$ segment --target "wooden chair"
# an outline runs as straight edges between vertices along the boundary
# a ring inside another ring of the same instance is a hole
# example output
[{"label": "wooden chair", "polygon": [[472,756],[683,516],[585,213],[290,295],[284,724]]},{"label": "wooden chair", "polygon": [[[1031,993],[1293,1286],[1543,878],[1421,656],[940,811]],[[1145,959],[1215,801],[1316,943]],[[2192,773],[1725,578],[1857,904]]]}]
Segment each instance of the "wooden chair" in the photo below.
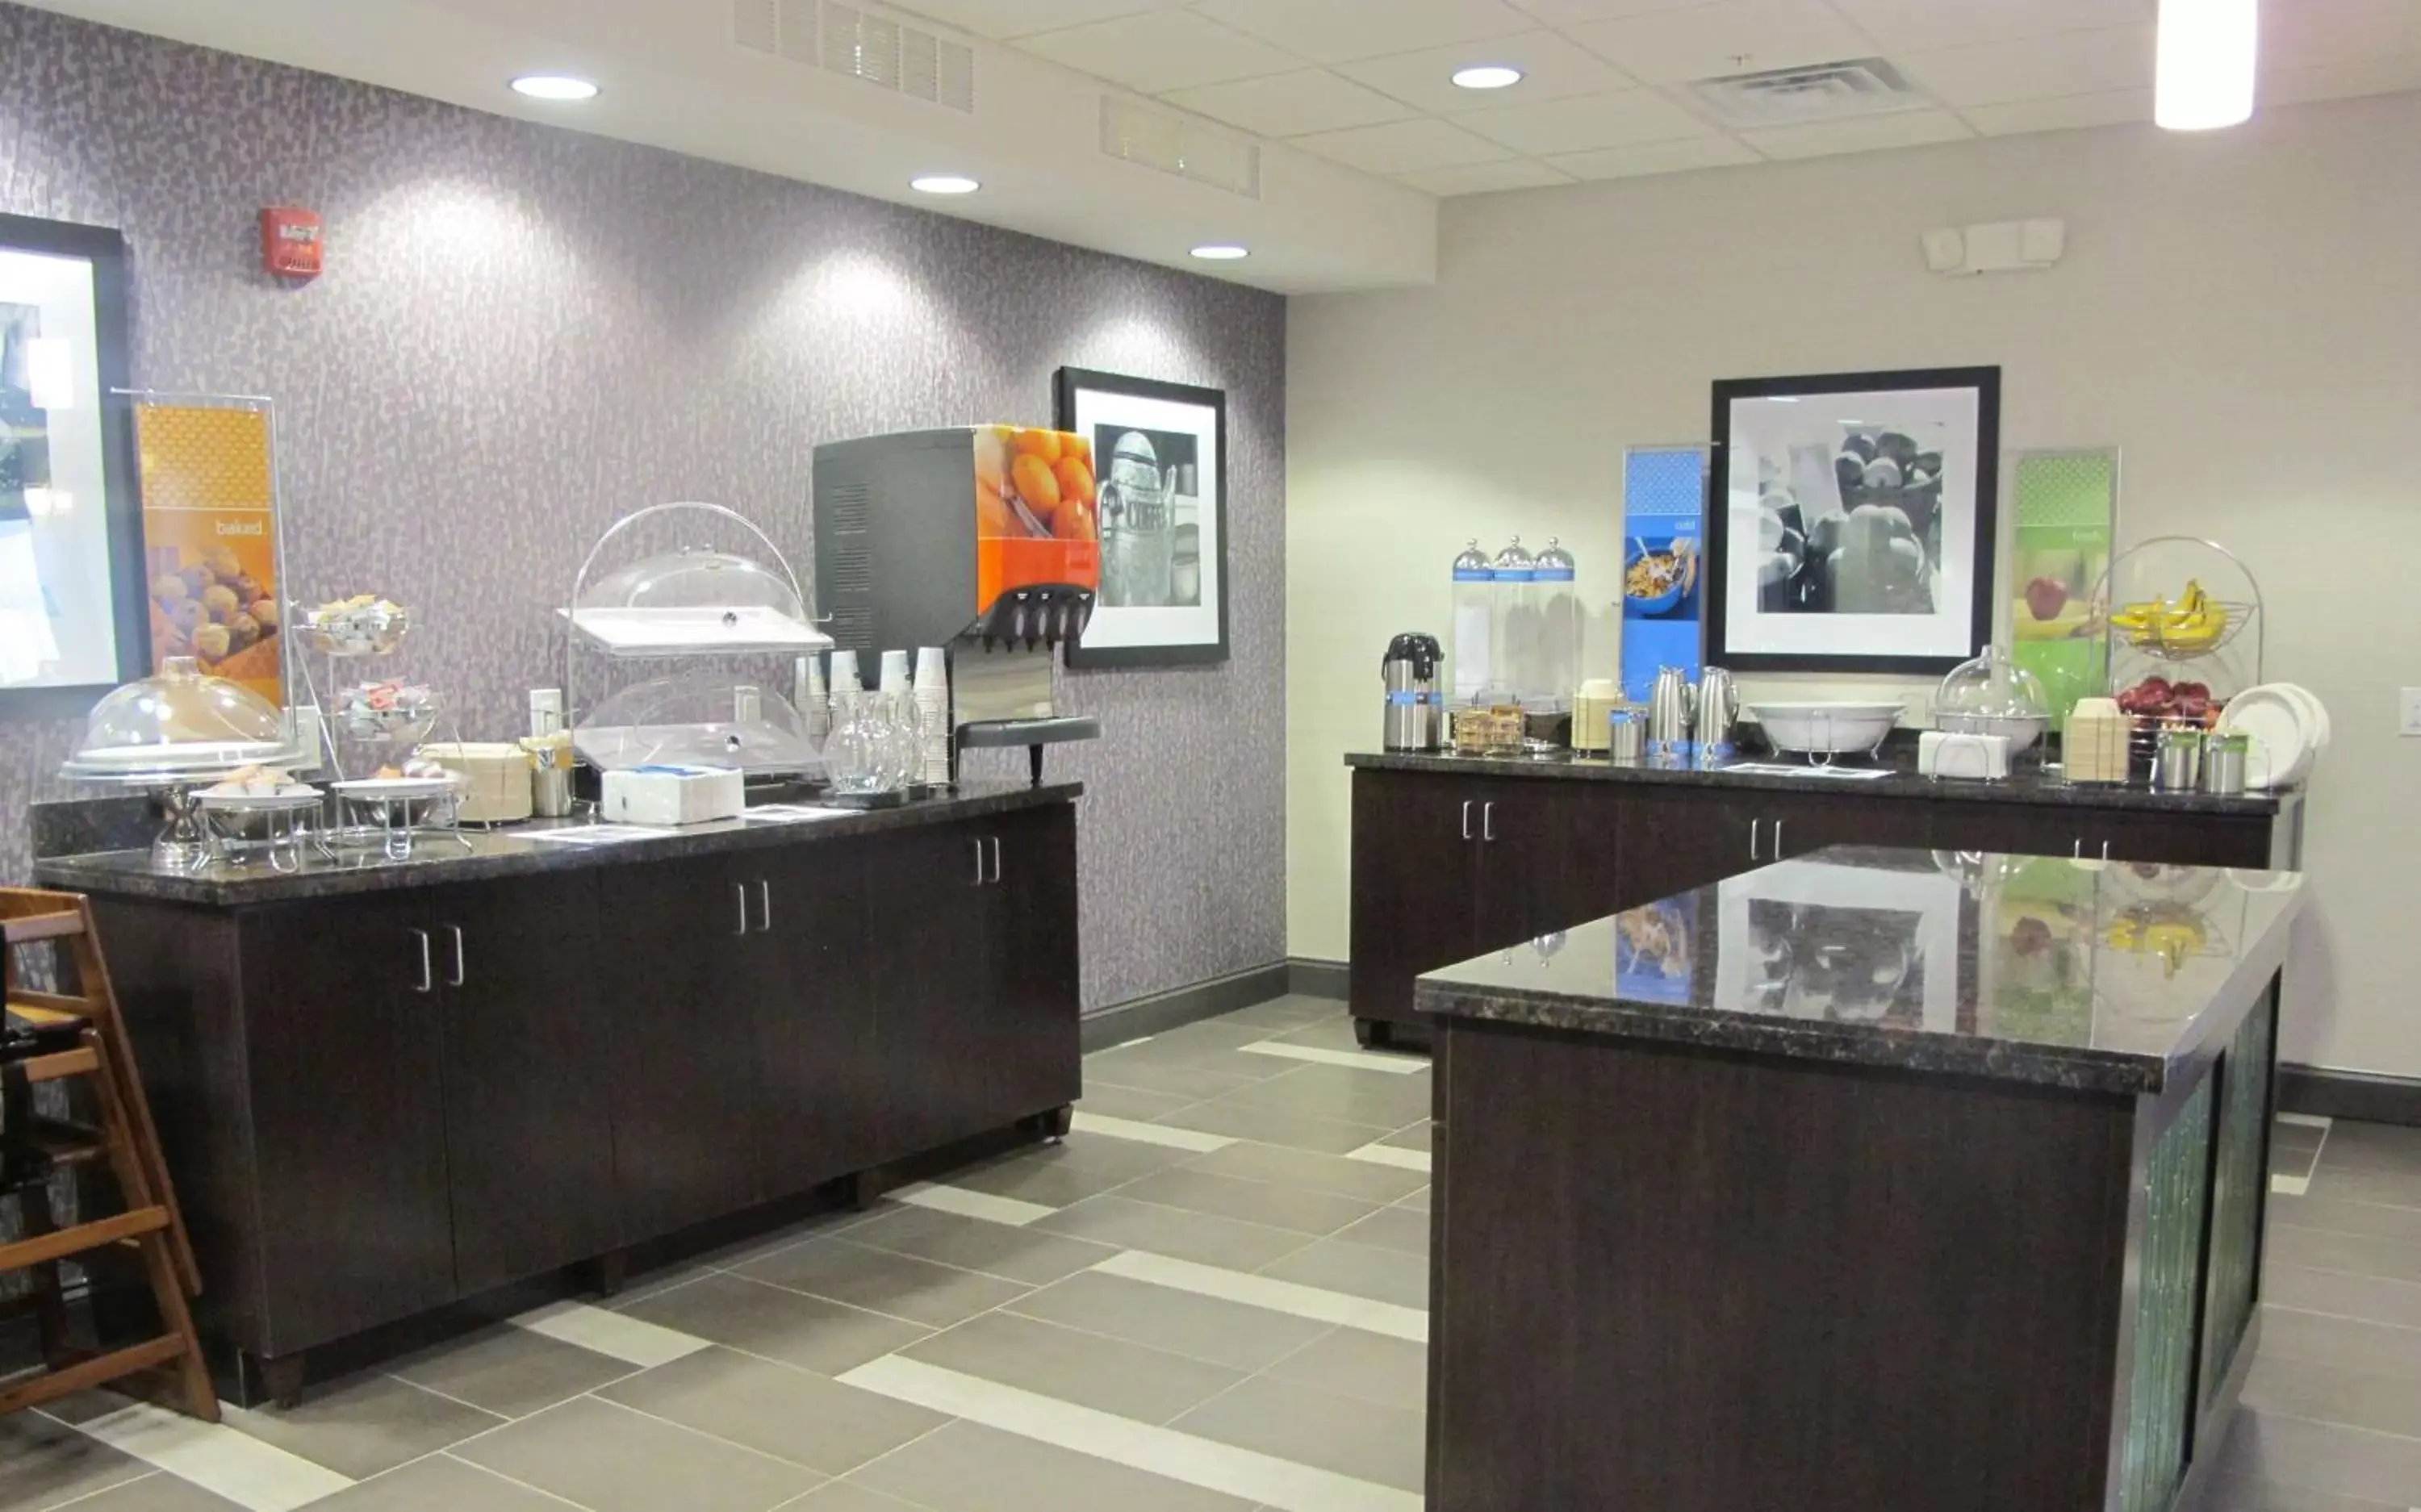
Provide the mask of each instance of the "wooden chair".
[{"label": "wooden chair", "polygon": [[[161,1398],[208,1421],[217,1421],[218,1407],[187,1302],[200,1283],[110,984],[86,900],[74,895],[0,888],[0,955],[8,1036],[0,1038],[0,1076],[6,1077],[10,1123],[22,1135],[12,1152],[24,1169],[0,1188],[0,1201],[13,1196],[25,1217],[22,1238],[0,1244],[0,1270],[31,1271],[44,1361],[42,1371],[0,1381],[0,1414],[108,1382]],[[153,1338],[96,1355],[69,1345],[57,1268],[64,1259],[131,1251],[141,1259],[164,1331]],[[123,1212],[59,1229],[53,1224],[44,1173],[60,1165],[107,1163],[120,1190]],[[93,1129],[30,1116],[32,1086],[78,1080],[88,1085],[101,1117]],[[57,944],[74,991],[38,991],[21,983],[19,949],[43,941]]]}]

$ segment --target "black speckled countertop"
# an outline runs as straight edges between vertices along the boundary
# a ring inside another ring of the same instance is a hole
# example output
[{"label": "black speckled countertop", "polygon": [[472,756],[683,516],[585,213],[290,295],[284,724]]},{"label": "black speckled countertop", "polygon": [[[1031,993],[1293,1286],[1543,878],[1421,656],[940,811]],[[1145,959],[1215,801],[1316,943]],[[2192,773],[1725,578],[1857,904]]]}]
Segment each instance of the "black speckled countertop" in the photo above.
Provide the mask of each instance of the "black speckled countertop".
[{"label": "black speckled countertop", "polygon": [[2305,896],[2300,874],[2015,857],[1965,858],[1966,875],[1945,873],[1924,852],[1843,849],[1818,852],[1421,976],[1414,1005],[1428,1015],[1504,1021],[1604,1036],[2126,1094],[2155,1093],[2216,1036],[2226,1034],[2284,963],[2288,929]]},{"label": "black speckled countertop", "polygon": [[[817,842],[944,823],[1071,801],[1083,793],[1082,784],[1064,782],[1035,787],[1007,783],[967,783],[941,796],[889,810],[831,811],[828,817],[789,821],[721,821],[664,831],[660,837],[593,845],[529,838],[544,829],[576,827],[582,820],[539,820],[494,832],[418,835],[410,860],[390,862],[373,850],[331,860],[307,845],[300,870],[279,874],[264,865],[231,867],[219,864],[197,873],[171,875],[152,868],[147,850],[117,850],[39,858],[34,872],[40,884],[98,895],[222,907],[311,899]],[[73,833],[62,820],[46,827],[54,834]]]},{"label": "black speckled countertop", "polygon": [[[1499,758],[1390,752],[1348,754],[1344,761],[1351,768],[1411,772],[1826,793],[1843,796],[1917,797],[1944,801],[2033,804],[2147,812],[2273,817],[2297,797],[2294,790],[2220,797],[2196,793],[2167,793],[2136,787],[2072,785],[2030,770],[1998,782],[1929,779],[1916,774],[1912,765],[1891,765],[1891,775],[1868,779],[1770,774],[1735,770],[1742,766],[1803,765],[1803,758],[1772,756],[1738,757],[1720,765],[1683,768],[1616,763],[1602,758],[1565,756],[1544,759]],[[1852,758],[1844,765],[1864,765]]]}]

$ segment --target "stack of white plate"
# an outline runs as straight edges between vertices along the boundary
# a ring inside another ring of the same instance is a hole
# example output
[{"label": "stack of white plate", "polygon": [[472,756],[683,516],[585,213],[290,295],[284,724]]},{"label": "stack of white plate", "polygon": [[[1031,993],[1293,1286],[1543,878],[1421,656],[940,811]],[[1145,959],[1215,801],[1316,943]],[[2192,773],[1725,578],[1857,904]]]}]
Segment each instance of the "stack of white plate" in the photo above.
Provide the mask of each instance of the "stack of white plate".
[{"label": "stack of white plate", "polygon": [[2249,788],[2265,789],[2294,786],[2305,780],[2319,752],[2331,742],[2333,732],[2327,710],[2311,692],[2294,684],[2273,683],[2250,688],[2229,700],[2217,725],[2220,731],[2245,734],[2249,740],[2246,778]]}]

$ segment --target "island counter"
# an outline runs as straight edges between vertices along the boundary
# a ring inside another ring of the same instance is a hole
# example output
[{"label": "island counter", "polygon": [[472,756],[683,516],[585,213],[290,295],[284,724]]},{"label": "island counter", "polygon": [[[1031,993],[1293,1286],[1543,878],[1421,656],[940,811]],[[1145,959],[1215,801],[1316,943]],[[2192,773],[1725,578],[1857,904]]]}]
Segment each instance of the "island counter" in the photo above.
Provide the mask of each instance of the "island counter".
[{"label": "island counter", "polygon": [[1439,1052],[1429,1504],[1437,1512],[1555,1512],[1586,1505],[1714,1512],[1781,1506],[1821,1512],[1958,1507],[1977,1512],[2170,1512],[2211,1464],[2257,1338],[2279,974],[2303,892],[2294,873],[1970,855],[1943,869],[1925,852],[1835,850],[1783,863],[1422,976],[1415,993]]}]

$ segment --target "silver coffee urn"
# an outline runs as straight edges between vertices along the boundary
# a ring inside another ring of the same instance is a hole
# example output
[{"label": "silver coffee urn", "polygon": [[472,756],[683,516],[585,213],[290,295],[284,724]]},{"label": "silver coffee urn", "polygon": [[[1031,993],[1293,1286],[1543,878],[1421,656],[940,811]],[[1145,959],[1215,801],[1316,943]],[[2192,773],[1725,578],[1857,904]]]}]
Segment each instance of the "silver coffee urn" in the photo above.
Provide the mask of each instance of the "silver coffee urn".
[{"label": "silver coffee urn", "polygon": [[1443,654],[1437,638],[1426,633],[1406,632],[1396,635],[1386,649],[1382,669],[1385,695],[1382,718],[1382,748],[1389,752],[1435,752],[1442,745],[1444,707],[1437,680]]}]

